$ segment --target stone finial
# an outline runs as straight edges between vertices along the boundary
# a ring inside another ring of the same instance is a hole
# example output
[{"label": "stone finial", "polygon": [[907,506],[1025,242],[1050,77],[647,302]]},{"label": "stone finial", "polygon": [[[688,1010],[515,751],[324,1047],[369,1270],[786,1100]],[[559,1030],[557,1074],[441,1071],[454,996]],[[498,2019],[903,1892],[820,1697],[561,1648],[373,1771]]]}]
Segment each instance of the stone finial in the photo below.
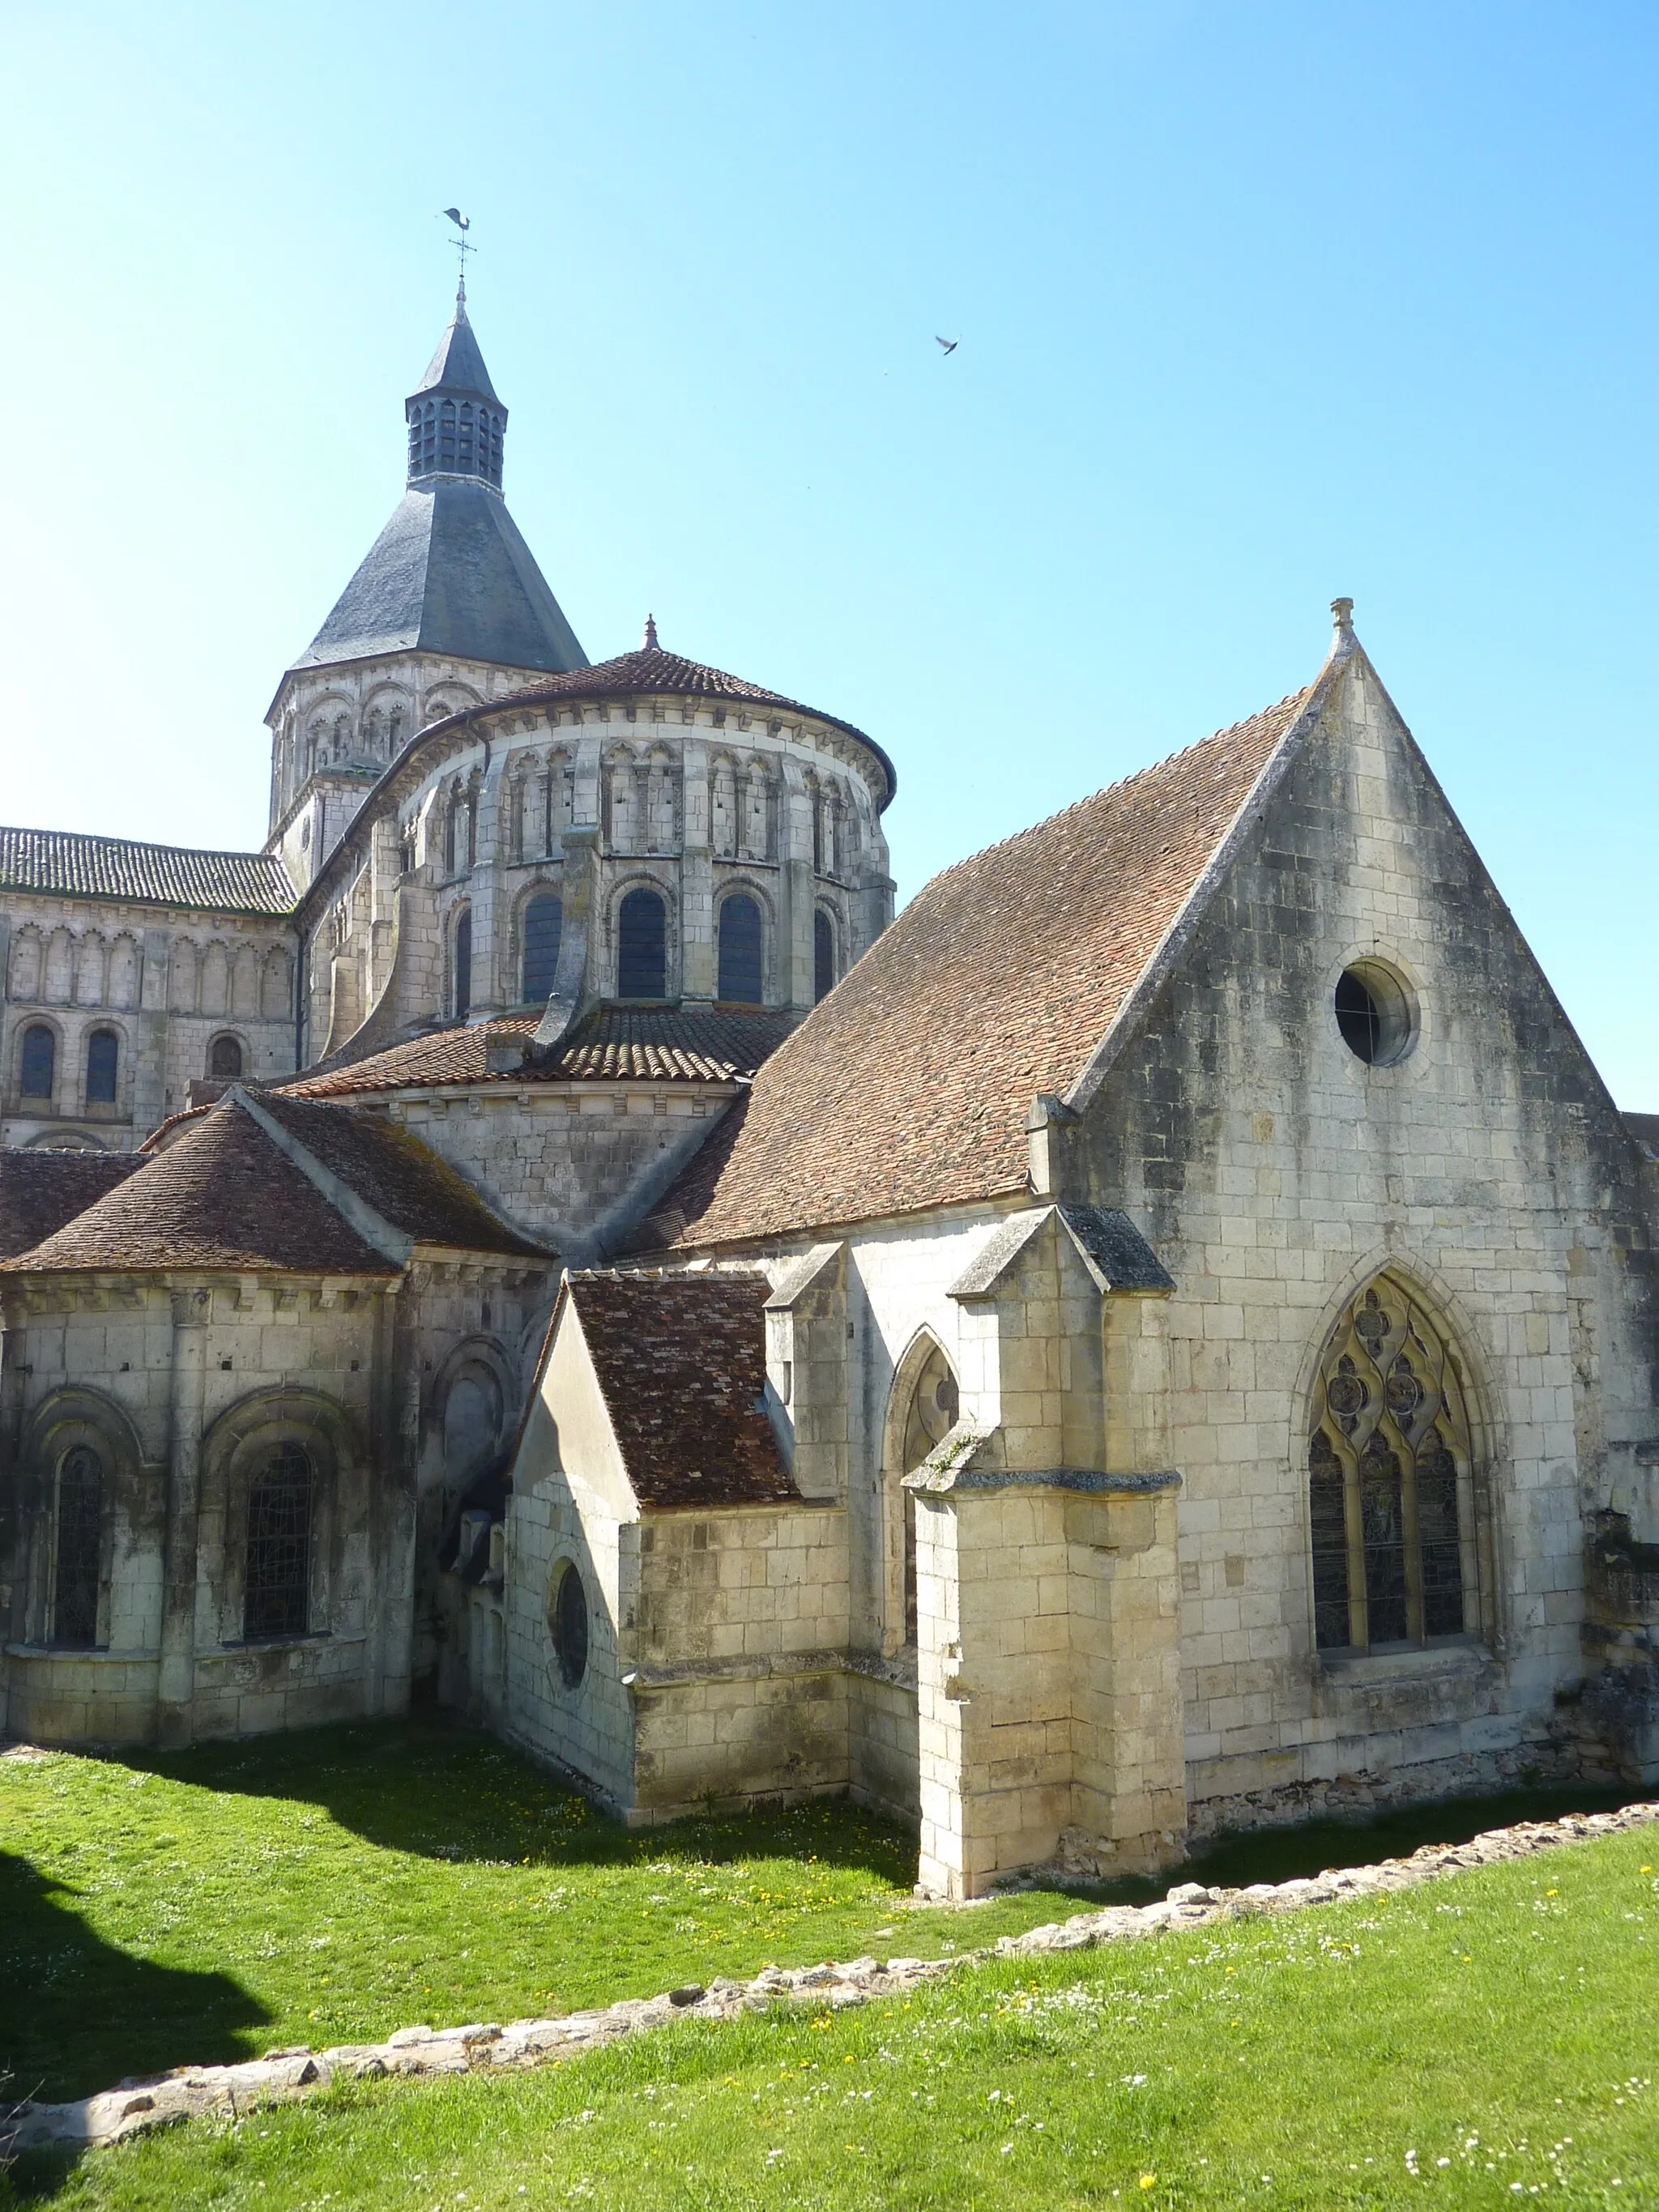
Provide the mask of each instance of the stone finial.
[{"label": "stone finial", "polygon": [[648,613],[646,618],[641,650],[659,650],[659,639],[653,616]]},{"label": "stone finial", "polygon": [[1340,597],[1331,601],[1331,609],[1336,629],[1340,632],[1352,631],[1353,603],[1352,598]]}]

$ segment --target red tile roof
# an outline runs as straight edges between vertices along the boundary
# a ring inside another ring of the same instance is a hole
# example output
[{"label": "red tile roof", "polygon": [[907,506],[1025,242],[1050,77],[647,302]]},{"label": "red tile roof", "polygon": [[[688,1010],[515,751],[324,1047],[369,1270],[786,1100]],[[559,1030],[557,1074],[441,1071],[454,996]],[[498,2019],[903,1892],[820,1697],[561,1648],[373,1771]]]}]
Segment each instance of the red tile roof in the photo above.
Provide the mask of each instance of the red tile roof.
[{"label": "red tile roof", "polygon": [[0,888],[279,917],[292,914],[298,895],[279,859],[269,854],[177,848],[112,837],[17,828],[0,828]]},{"label": "red tile roof", "polygon": [[765,1381],[763,1308],[769,1285],[760,1273],[660,1275],[573,1272],[566,1283],[635,1496],[644,1508],[715,1507],[791,1501],[799,1498],[763,1406]]},{"label": "red tile roof", "polygon": [[394,1127],[380,1115],[262,1091],[256,1100],[309,1154],[362,1199],[391,1225],[422,1243],[546,1260],[548,1252],[512,1231],[495,1214],[459,1174],[410,1133]]},{"label": "red tile roof", "polygon": [[538,1024],[538,1015],[507,1017],[485,1024],[456,1026],[428,1034],[364,1058],[297,1078],[282,1086],[286,1096],[315,1098],[342,1097],[366,1092],[491,1083],[522,1087],[537,1082],[622,1081],[727,1083],[748,1078],[789,1033],[797,1017],[789,1012],[623,1005],[601,1006],[588,1016],[556,1059],[544,1065],[503,1070],[486,1067],[487,1036],[506,1031],[529,1040]]},{"label": "red tile roof", "polygon": [[750,1099],[726,1119],[656,1211],[665,1237],[687,1246],[747,1239],[1018,1192],[1027,1188],[1026,1115],[1037,1093],[1064,1094],[1079,1077],[1193,892],[1260,775],[1308,701],[1304,691],[954,866],[933,880],[757,1073]]},{"label": "red tile roof", "polygon": [[0,1258],[9,1258],[31,1249],[88,1208],[143,1164],[141,1158],[130,1155],[40,1149],[0,1151]]},{"label": "red tile roof", "polygon": [[27,1253],[0,1264],[7,1273],[114,1272],[195,1269],[241,1273],[280,1272],[387,1277],[399,1270],[357,1236],[317,1189],[234,1102],[226,1100],[74,1219]]}]

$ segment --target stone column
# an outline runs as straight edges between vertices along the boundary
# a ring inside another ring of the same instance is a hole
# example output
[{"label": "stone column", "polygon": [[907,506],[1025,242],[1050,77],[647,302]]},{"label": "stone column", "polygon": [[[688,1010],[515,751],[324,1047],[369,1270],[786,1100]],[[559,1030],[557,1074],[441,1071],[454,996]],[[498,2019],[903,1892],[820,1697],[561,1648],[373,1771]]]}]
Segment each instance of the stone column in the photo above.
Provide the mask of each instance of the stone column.
[{"label": "stone column", "polygon": [[198,1564],[198,1538],[200,1498],[200,1463],[206,1328],[212,1294],[207,1290],[175,1289],[172,1295],[172,1328],[167,1515],[163,1559],[164,1577],[158,1695],[158,1741],[164,1748],[188,1745],[192,1734]]},{"label": "stone column", "polygon": [[711,807],[707,744],[702,738],[688,734],[682,747],[683,830],[680,879],[681,997],[688,1000],[713,1001],[717,984],[714,925],[714,878]]},{"label": "stone column", "polygon": [[375,1320],[369,1473],[374,1587],[371,1626],[374,1655],[367,1699],[373,1709],[389,1713],[405,1712],[410,1698],[416,1563],[416,1480],[420,1421],[419,1350],[412,1302],[398,1295],[403,1285],[392,1285],[378,1297]]},{"label": "stone column", "polygon": [[503,941],[506,926],[501,875],[505,841],[501,799],[507,754],[504,747],[490,755],[477,795],[477,848],[469,887],[472,921],[472,991],[471,1012],[472,1018],[501,1011],[508,1001],[502,990],[507,947]]},{"label": "stone column", "polygon": [[813,921],[815,905],[814,845],[812,812],[816,800],[798,763],[786,755],[780,763],[779,885],[779,934],[778,983],[781,1003],[794,1008],[810,1009],[813,1003]]}]

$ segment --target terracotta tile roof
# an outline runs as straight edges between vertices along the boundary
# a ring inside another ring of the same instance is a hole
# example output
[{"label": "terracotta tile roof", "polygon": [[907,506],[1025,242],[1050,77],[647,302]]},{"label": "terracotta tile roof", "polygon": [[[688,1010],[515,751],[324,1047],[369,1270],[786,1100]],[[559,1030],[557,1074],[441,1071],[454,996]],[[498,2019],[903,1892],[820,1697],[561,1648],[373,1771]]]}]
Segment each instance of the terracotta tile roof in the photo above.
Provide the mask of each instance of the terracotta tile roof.
[{"label": "terracotta tile roof", "polygon": [[[599,664],[549,678],[507,696],[515,704],[555,703],[569,699],[601,699],[668,695],[702,698],[777,711],[778,716],[800,714],[845,732],[873,753],[885,772],[888,790],[881,803],[884,807],[896,788],[896,773],[883,749],[854,725],[724,672],[650,645]],[[507,703],[497,699],[488,708],[470,710],[474,715]]]},{"label": "terracotta tile roof", "polygon": [[283,917],[293,911],[298,895],[279,859],[264,854],[200,850],[72,833],[0,827],[0,888]]},{"label": "terracotta tile roof", "polygon": [[765,1384],[763,1308],[769,1285],[760,1273],[660,1275],[573,1272],[566,1282],[635,1493],[643,1507],[726,1506],[793,1500],[798,1496],[762,1403]]},{"label": "terracotta tile roof", "polygon": [[656,1211],[665,1240],[702,1246],[1021,1192],[1027,1183],[1026,1115],[1037,1093],[1064,1094],[1079,1078],[1187,901],[1272,755],[1308,702],[1304,691],[954,866],[933,880],[762,1068],[744,1112],[727,1115],[711,1143],[726,1155],[693,1162]]},{"label": "terracotta tile roof", "polygon": [[458,1172],[413,1137],[376,1115],[339,1106],[260,1091],[256,1104],[392,1225],[423,1243],[546,1260],[549,1253],[506,1226]]},{"label": "terracotta tile roof", "polygon": [[498,1083],[521,1087],[534,1082],[621,1081],[727,1083],[749,1078],[789,1033],[797,1017],[787,1012],[616,1005],[601,1006],[587,1017],[556,1060],[541,1066],[492,1071],[486,1066],[486,1038],[504,1032],[532,1037],[540,1018],[532,1014],[435,1031],[356,1061],[334,1065],[283,1085],[286,1096],[319,1098],[410,1088]]},{"label": "terracotta tile roof", "polygon": [[143,1164],[138,1157],[85,1152],[0,1149],[0,1258],[9,1258],[31,1249],[84,1212]]},{"label": "terracotta tile roof", "polygon": [[357,1236],[297,1167],[291,1164],[236,1103],[227,1099],[80,1215],[25,1255],[0,1263],[9,1273],[189,1269],[390,1276],[398,1269]]}]

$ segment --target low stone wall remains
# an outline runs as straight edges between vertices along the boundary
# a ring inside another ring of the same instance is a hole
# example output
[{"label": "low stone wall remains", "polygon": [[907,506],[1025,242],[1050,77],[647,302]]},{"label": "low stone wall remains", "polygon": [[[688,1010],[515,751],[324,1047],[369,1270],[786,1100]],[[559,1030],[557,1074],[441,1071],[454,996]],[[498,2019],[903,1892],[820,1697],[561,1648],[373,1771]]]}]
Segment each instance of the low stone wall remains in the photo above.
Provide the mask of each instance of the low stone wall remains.
[{"label": "low stone wall remains", "polygon": [[1659,1801],[1486,1832],[1463,1844],[1422,1846],[1409,1857],[1240,1889],[1181,1884],[1152,1905],[1103,1907],[939,1960],[869,1957],[793,1970],[769,1967],[748,1983],[724,1979],[559,2018],[446,2027],[408,2027],[373,2045],[276,2050],[244,2063],[178,2069],[164,2075],[125,2081],[112,2090],[63,2103],[24,2102],[0,2117],[0,2158],[25,2149],[96,2148],[195,2117],[240,2118],[259,2106],[306,2097],[339,2078],[436,2079],[551,2064],[629,2036],[689,2021],[721,2021],[781,2004],[836,2010],[895,1996],[1000,1958],[1085,1951],[1109,1943],[1403,1889],[1475,1867],[1506,1862],[1659,1823]]}]

